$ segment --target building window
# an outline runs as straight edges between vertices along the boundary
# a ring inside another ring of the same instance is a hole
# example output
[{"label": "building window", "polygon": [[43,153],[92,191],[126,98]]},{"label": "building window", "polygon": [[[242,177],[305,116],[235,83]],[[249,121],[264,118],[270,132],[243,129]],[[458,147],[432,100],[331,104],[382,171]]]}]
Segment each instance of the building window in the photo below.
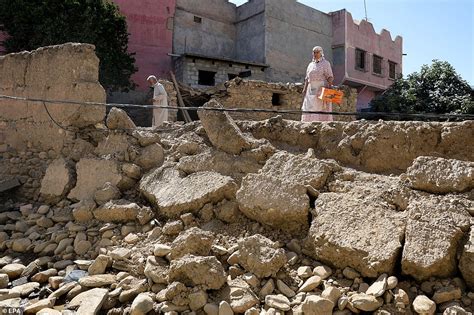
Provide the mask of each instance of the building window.
[{"label": "building window", "polygon": [[281,94],[275,93],[273,93],[272,98],[272,105],[274,106],[278,106],[282,105],[281,100]]},{"label": "building window", "polygon": [[389,77],[390,79],[394,79],[395,81],[396,77],[396,66],[397,64],[393,62],[389,61],[388,64],[389,62]]},{"label": "building window", "polygon": [[215,84],[215,78],[216,72],[207,71],[199,70],[198,73],[198,83],[199,85],[210,86],[214,86]]},{"label": "building window", "polygon": [[360,49],[356,49],[355,53],[356,63],[355,67],[357,70],[366,71],[366,52]]},{"label": "building window", "polygon": [[247,70],[239,73],[239,77],[242,78],[251,77],[252,73],[251,70]]},{"label": "building window", "polygon": [[201,24],[202,22],[202,18],[197,16],[194,16],[194,22],[197,23]]},{"label": "building window", "polygon": [[382,64],[383,58],[379,56],[375,55],[373,55],[373,73],[380,75],[382,75]]},{"label": "building window", "polygon": [[229,81],[239,76],[236,74],[229,73],[228,75],[228,79]]}]

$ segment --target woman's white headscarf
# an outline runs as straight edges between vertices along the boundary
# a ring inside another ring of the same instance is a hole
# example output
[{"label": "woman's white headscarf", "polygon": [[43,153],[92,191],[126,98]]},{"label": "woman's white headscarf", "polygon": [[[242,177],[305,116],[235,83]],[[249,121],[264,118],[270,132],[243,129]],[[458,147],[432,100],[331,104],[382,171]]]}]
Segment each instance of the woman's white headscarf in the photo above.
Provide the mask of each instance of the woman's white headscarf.
[{"label": "woman's white headscarf", "polygon": [[320,46],[315,46],[313,49],[313,60],[315,59],[314,56],[314,52],[316,51],[320,51],[321,53],[321,58],[324,58],[324,52],[322,47]]}]

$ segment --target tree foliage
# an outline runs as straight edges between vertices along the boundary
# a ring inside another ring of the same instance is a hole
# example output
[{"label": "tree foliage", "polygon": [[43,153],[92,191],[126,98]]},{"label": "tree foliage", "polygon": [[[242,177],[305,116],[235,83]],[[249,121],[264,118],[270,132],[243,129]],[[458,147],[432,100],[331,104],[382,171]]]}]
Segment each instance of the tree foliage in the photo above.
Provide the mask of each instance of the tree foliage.
[{"label": "tree foliage", "polygon": [[3,43],[7,52],[16,52],[24,50],[33,50],[39,47],[70,42],[90,43],[96,45],[96,53],[100,60],[99,79],[103,86],[109,90],[132,88],[134,85],[129,77],[136,71],[133,54],[127,53],[128,43],[127,23],[125,17],[120,14],[117,6],[108,0],[0,0],[0,30],[7,32],[9,36]]},{"label": "tree foliage", "polygon": [[453,67],[446,61],[433,60],[433,62],[430,66],[424,65],[419,73],[417,72],[410,74],[406,79],[400,78],[396,80],[392,86],[381,95],[372,100],[371,105],[372,111],[383,112],[422,113],[430,113],[443,114],[447,113],[468,114],[474,114],[474,105],[473,92],[469,84],[458,75]]}]

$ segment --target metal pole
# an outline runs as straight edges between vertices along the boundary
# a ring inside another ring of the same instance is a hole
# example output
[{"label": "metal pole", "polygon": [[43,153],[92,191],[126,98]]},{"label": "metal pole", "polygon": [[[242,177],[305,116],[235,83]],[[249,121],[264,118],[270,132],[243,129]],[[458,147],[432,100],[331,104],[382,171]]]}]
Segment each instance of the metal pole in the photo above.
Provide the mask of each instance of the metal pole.
[{"label": "metal pole", "polygon": [[366,0],[364,0],[364,4],[365,12],[366,21],[368,21],[367,10]]}]

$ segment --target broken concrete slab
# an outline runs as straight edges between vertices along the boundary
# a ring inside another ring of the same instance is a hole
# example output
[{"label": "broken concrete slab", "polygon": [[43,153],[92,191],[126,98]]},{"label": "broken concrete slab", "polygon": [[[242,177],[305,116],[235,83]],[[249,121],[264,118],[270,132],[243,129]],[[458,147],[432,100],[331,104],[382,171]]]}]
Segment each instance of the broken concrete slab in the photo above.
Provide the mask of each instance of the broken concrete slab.
[{"label": "broken concrete slab", "polygon": [[308,225],[308,217],[310,206],[310,198],[308,194],[308,189],[314,191],[323,187],[335,166],[305,155],[296,155],[282,151],[274,154],[257,174],[249,174],[243,178],[241,186],[236,196],[241,211],[248,217],[261,223],[293,233],[306,229]]},{"label": "broken concrete slab", "polygon": [[81,315],[98,314],[101,308],[108,296],[108,290],[101,288],[93,288],[93,289],[80,293],[76,296],[67,304],[67,308],[72,309],[77,308],[76,313]]},{"label": "broken concrete slab", "polygon": [[462,198],[454,196],[438,196],[423,194],[412,198],[407,209],[409,216],[405,236],[405,243],[402,258],[402,273],[409,275],[420,281],[428,279],[431,277],[447,277],[452,275],[457,271],[456,256],[458,246],[463,236],[470,228],[470,216],[466,209],[472,206],[472,201]]},{"label": "broken concrete slab", "polygon": [[204,110],[207,108],[221,109],[224,107],[215,100],[211,100],[203,106],[204,109],[198,110],[198,115],[211,143],[217,148],[225,152],[232,154],[239,154],[243,151],[253,148],[252,139],[247,136],[245,136],[235,123],[228,113],[221,111]]},{"label": "broken concrete slab", "polygon": [[402,249],[402,241],[404,237],[405,221],[404,214],[396,212],[390,205],[370,195],[350,193],[322,193],[316,201],[315,215],[311,224],[307,245],[309,249],[308,254],[323,262],[342,269],[349,266],[357,270],[365,277],[376,277],[380,274],[385,273],[391,274],[395,269],[397,261]]},{"label": "broken concrete slab", "polygon": [[71,191],[68,196],[69,199],[77,200],[78,201],[86,199],[93,199],[96,190],[101,189],[107,181],[113,185],[118,186],[121,181],[122,181],[123,177],[120,170],[118,161],[92,158],[83,158],[76,164],[77,182],[75,187]]},{"label": "broken concrete slab", "polygon": [[218,290],[226,283],[226,273],[221,263],[213,256],[205,257],[199,256],[187,255],[171,262],[169,273],[169,282],[178,281],[183,283],[188,286],[195,286],[200,285],[205,289]]},{"label": "broken concrete slab", "polygon": [[[119,200],[112,200],[97,208],[93,210],[93,214],[96,219],[103,222],[128,222],[138,220],[142,220],[141,217],[149,216],[148,212],[149,208],[145,207],[141,207],[137,204],[123,199]],[[150,220],[143,219],[146,223]]]},{"label": "broken concrete slab", "polygon": [[420,156],[414,160],[413,164],[407,169],[406,176],[412,188],[432,193],[440,193],[463,192],[474,188],[474,162],[465,161],[426,156]]},{"label": "broken concrete slab", "polygon": [[43,178],[41,182],[41,187],[40,192],[46,202],[53,203],[58,201],[65,197],[73,187],[75,183],[74,173],[72,168],[72,164],[63,158],[60,158],[55,160],[49,165]]},{"label": "broken concrete slab", "polygon": [[197,211],[202,208],[205,204],[210,203],[216,204],[224,199],[234,199],[237,186],[231,177],[221,175],[214,172],[200,172],[192,174],[186,177],[177,170],[170,168],[159,168],[143,177],[140,183],[140,190],[149,201],[163,214],[168,217],[176,217],[186,212],[192,212]]},{"label": "broken concrete slab", "polygon": [[14,179],[1,180],[0,183],[0,192],[3,192],[19,186],[20,186],[20,183],[17,178],[12,178]]}]

